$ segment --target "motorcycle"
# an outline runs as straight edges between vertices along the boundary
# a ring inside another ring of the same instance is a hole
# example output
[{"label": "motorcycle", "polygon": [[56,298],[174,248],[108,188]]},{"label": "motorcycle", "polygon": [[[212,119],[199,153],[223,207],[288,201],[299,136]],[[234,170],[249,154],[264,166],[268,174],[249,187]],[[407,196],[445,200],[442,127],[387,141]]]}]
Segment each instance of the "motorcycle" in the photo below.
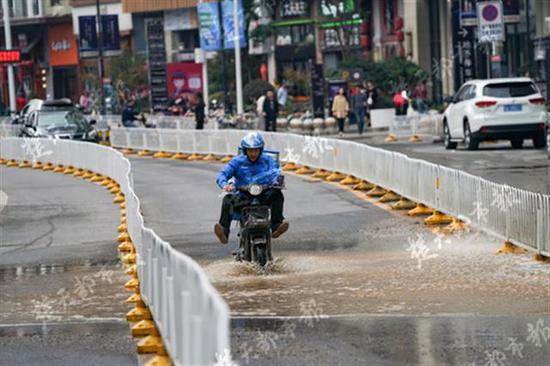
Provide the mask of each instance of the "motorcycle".
[{"label": "motorcycle", "polygon": [[273,260],[271,244],[271,208],[266,205],[262,205],[259,200],[259,196],[265,191],[269,189],[284,189],[284,176],[280,176],[276,185],[268,185],[252,184],[246,187],[241,187],[240,191],[248,193],[251,199],[242,209],[240,214],[236,213],[233,214],[233,220],[239,220],[239,247],[237,251],[233,253],[236,261],[243,261],[254,262],[263,267],[269,262]]}]

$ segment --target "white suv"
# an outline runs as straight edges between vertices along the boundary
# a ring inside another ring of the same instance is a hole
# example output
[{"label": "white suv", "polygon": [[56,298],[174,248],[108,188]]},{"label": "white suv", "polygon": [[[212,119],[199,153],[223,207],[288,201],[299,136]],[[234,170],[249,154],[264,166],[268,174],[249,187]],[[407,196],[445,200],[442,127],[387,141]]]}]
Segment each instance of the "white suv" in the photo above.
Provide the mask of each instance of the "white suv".
[{"label": "white suv", "polygon": [[464,142],[468,150],[477,150],[480,141],[504,139],[510,140],[513,148],[521,148],[525,139],[532,139],[535,148],[543,148],[546,143],[546,126],[549,116],[545,106],[545,100],[532,80],[528,78],[504,78],[500,79],[474,80],[465,83],[459,90],[453,98],[445,112],[443,120],[444,140],[446,149],[455,149],[458,142]]}]

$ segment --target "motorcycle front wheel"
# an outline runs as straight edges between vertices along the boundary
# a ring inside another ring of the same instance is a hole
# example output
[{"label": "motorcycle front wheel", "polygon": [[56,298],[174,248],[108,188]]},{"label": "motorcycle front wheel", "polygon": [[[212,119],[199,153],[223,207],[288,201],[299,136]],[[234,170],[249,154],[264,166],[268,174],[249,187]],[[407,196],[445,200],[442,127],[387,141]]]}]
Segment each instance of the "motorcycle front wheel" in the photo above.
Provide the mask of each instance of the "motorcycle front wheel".
[{"label": "motorcycle front wheel", "polygon": [[268,256],[267,245],[263,244],[261,245],[255,245],[254,248],[254,252],[255,260],[259,265],[263,267],[268,261]]}]

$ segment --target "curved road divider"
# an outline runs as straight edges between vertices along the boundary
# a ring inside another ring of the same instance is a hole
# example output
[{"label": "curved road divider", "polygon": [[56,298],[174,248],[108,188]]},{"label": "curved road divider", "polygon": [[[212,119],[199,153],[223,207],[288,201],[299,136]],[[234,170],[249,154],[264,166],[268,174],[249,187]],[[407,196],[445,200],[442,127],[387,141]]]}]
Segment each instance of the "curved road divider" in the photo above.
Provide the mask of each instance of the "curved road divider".
[{"label": "curved road divider", "polygon": [[[550,256],[550,196],[526,191],[501,184],[497,184],[459,170],[411,158],[401,153],[389,151],[354,142],[313,136],[307,136],[285,133],[264,133],[267,147],[281,152],[281,161],[285,162],[284,169],[294,171],[299,174],[311,174],[315,177],[350,185],[359,190],[366,190],[368,196],[379,197],[382,202],[396,202],[391,208],[405,210],[412,216],[426,215],[425,224],[448,224],[446,230],[451,231],[462,228],[466,224],[475,226],[503,240],[504,244],[501,252],[507,253],[521,251],[520,248],[535,250],[535,259],[545,260]],[[128,154],[137,153],[142,156],[170,157],[174,159],[209,160],[221,158],[224,163],[235,153],[241,138],[250,131],[236,130],[192,130],[121,128],[112,128],[111,133],[111,144]]]},{"label": "curved road divider", "polygon": [[191,364],[204,365],[213,364],[230,350],[229,337],[229,308],[210,283],[200,266],[189,257],[175,250],[152,230],[144,226],[140,208],[140,202],[134,191],[130,163],[119,151],[96,144],[45,139],[2,138],[0,142],[0,163],[15,167],[40,169],[79,177],[104,186],[116,196],[112,202],[121,206],[121,222],[118,228],[118,249],[122,255],[121,260],[126,268],[126,273],[132,278],[124,285],[132,294],[126,302],[136,305],[126,316],[132,327],[132,335],[138,338],[138,352],[158,354],[148,364],[153,365],[187,365]]}]

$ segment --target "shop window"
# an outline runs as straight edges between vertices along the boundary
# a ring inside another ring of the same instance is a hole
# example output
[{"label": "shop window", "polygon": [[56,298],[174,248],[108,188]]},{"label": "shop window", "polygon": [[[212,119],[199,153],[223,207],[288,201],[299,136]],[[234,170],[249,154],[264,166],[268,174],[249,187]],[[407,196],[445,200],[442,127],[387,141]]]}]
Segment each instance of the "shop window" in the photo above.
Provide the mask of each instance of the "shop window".
[{"label": "shop window", "polygon": [[321,0],[321,14],[326,17],[337,17],[344,14],[349,14],[355,11],[355,0],[345,0],[338,3],[334,3],[333,1],[325,0]]},{"label": "shop window", "polygon": [[395,20],[398,14],[397,0],[383,0],[382,5],[382,26],[384,34],[389,35],[394,33],[395,25]]},{"label": "shop window", "polygon": [[291,45],[297,45],[314,42],[314,36],[313,31],[310,25],[300,24],[302,25],[295,25],[283,27],[278,28],[277,33],[277,42],[276,42],[278,46]]},{"label": "shop window", "polygon": [[182,30],[178,31],[174,31],[172,39],[172,48],[179,51],[188,50],[193,50],[198,47],[199,47],[199,43],[198,34],[197,30]]},{"label": "shop window", "polygon": [[359,26],[350,27],[331,29],[326,29],[324,32],[324,48],[341,47],[341,42],[348,46],[354,47],[360,45],[360,30]]}]

